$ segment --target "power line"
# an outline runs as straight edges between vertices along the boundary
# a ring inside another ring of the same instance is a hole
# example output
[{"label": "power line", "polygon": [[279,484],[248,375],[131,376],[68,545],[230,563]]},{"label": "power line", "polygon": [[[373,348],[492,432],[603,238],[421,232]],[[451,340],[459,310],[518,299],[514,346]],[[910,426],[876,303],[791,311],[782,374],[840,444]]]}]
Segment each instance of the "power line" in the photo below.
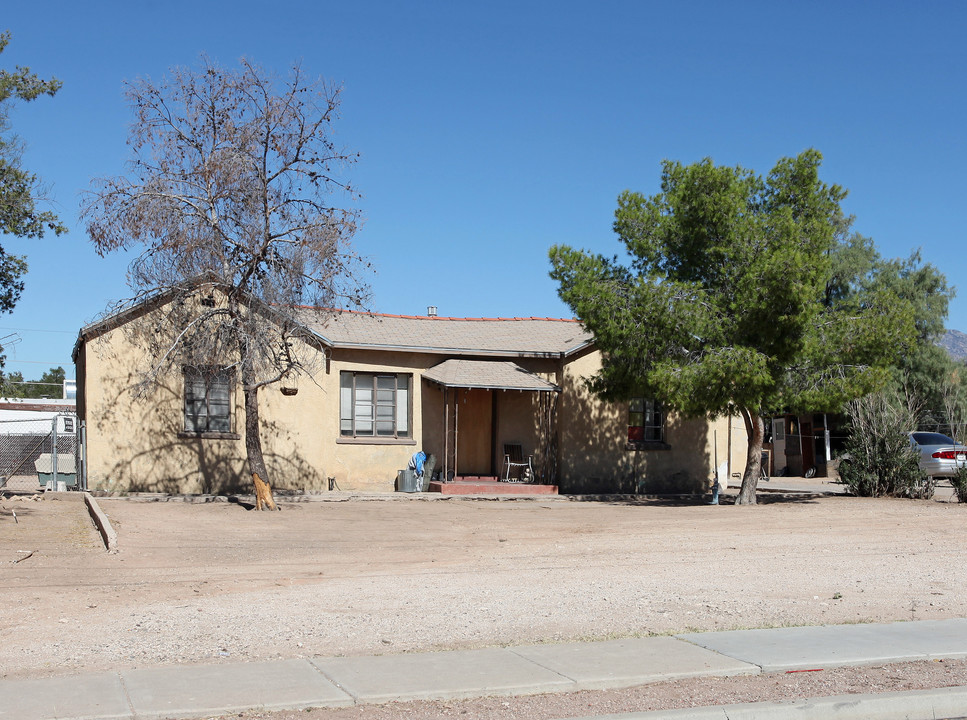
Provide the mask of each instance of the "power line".
[{"label": "power line", "polygon": [[41,385],[58,387],[62,387],[63,383],[61,382],[56,383],[36,381],[17,381],[5,380],[5,384],[37,385]]},{"label": "power line", "polygon": [[40,364],[54,366],[54,367],[67,364],[72,366],[73,362],[69,361],[65,363],[63,360],[53,361],[22,360],[7,358],[4,362],[6,364],[19,363]]},{"label": "power line", "polygon": [[20,328],[0,326],[0,330],[8,330],[20,332],[32,332],[55,333],[74,335],[76,331],[57,330],[53,330],[34,328]]}]

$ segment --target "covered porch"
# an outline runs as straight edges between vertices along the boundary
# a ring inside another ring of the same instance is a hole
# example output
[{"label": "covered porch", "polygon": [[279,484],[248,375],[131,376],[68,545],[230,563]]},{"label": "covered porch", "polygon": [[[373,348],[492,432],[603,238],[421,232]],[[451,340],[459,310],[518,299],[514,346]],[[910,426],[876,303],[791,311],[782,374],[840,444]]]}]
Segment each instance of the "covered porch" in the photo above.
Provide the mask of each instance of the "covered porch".
[{"label": "covered porch", "polygon": [[437,418],[425,426],[425,444],[437,448],[441,473],[440,479],[430,483],[429,491],[447,494],[503,494],[528,495],[557,493],[557,441],[555,422],[558,386],[512,362],[502,361],[451,359],[423,372],[423,378],[437,393],[424,393],[424,397],[432,399],[424,411],[425,423],[428,414]]}]

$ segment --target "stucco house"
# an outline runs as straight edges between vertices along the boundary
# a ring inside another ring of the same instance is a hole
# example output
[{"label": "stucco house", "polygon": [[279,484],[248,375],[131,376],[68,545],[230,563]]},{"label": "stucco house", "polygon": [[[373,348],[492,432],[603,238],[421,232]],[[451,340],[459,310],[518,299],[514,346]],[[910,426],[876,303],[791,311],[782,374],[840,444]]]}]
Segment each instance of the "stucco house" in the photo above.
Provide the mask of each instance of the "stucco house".
[{"label": "stucco house", "polygon": [[[389,315],[299,307],[296,318],[309,333],[320,361],[314,375],[260,392],[260,411],[265,459],[275,488],[299,491],[356,490],[393,492],[398,472],[418,449],[435,456],[442,478],[467,476],[504,477],[505,444],[517,444],[532,458],[536,482],[559,487],[560,492],[662,493],[706,491],[716,465],[740,472],[746,437],[735,420],[681,420],[647,397],[627,403],[607,403],[588,392],[583,381],[600,367],[601,357],[592,337],[574,320],[539,318],[463,318]],[[252,487],[245,460],[241,395],[231,371],[203,376],[174,371],[146,396],[136,396],[130,391],[144,363],[143,351],[124,330],[127,324],[151,315],[151,304],[142,304],[82,328],[74,350],[78,387],[78,415],[88,426],[88,485],[92,490],[196,493],[233,491]]]}]

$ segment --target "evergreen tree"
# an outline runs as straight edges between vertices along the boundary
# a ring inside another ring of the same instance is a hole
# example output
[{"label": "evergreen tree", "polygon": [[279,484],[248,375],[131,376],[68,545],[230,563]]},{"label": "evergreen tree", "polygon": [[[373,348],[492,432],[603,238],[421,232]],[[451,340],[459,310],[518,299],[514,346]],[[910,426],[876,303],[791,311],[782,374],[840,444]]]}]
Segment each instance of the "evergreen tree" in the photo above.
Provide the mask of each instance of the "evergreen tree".
[{"label": "evergreen tree", "polygon": [[[22,166],[23,144],[12,132],[9,116],[13,100],[31,101],[43,95],[53,96],[62,85],[57,79],[43,80],[27,68],[18,66],[14,71],[0,70],[0,232],[18,237],[35,238],[43,237],[48,230],[58,234],[65,232],[66,228],[51,211],[40,211],[38,204],[43,199],[38,177]],[[0,312],[8,312],[13,309],[23,289],[22,277],[27,269],[25,258],[8,254],[0,247]],[[0,54],[10,42],[10,32],[0,33]]]},{"label": "evergreen tree", "polygon": [[[810,149],[796,157],[781,159],[766,178],[742,168],[715,166],[710,159],[688,166],[669,161],[664,162],[660,194],[649,197],[628,190],[620,195],[613,228],[630,256],[630,264],[563,246],[551,248],[552,277],[560,283],[559,294],[594,335],[605,357],[602,369],[588,384],[605,399],[656,396],[685,416],[711,416],[739,412],[745,423],[749,438],[746,470],[737,502],[754,504],[764,433],[762,415],[773,412],[840,410],[845,402],[882,386],[899,358],[915,346],[918,336],[915,308],[886,283],[865,287],[862,306],[835,283],[833,256],[845,224],[840,204],[847,191],[819,180],[820,152]],[[840,278],[839,285],[849,289],[852,276]]]}]

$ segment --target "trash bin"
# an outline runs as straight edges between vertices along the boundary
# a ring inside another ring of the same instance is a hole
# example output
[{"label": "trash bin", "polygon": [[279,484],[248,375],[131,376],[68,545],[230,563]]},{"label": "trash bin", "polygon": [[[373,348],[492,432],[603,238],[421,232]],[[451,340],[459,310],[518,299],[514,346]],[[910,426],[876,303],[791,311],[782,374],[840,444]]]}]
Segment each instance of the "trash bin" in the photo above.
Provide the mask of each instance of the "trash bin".
[{"label": "trash bin", "polygon": [[57,453],[58,464],[57,485],[54,485],[53,476],[53,457],[51,453],[41,453],[34,463],[40,487],[61,491],[62,483],[64,491],[68,488],[76,488],[77,481],[75,457],[71,454]]},{"label": "trash bin", "polygon": [[418,492],[422,490],[422,484],[421,480],[412,469],[398,470],[397,483],[397,491],[402,492]]}]

